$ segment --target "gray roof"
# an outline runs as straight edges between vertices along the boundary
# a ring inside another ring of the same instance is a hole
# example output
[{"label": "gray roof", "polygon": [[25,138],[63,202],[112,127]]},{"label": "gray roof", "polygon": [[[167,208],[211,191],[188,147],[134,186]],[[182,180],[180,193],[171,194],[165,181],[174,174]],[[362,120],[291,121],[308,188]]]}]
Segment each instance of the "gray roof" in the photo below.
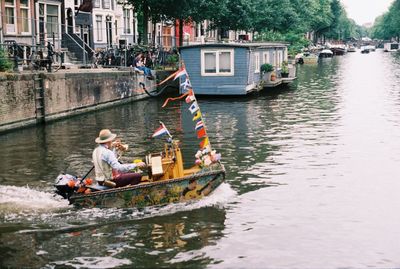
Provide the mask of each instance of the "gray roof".
[{"label": "gray roof", "polygon": [[233,47],[254,48],[274,48],[279,47],[283,48],[288,46],[289,44],[290,43],[278,42],[259,42],[257,43],[210,43],[200,44],[188,45],[180,47],[179,50],[180,50],[199,47],[201,48],[216,47]]}]

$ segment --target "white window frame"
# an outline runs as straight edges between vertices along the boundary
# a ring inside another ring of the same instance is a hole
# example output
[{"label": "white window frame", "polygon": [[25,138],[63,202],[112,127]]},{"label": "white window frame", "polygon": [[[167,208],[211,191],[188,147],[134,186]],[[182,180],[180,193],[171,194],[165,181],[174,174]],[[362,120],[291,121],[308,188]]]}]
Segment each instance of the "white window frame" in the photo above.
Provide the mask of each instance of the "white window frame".
[{"label": "white window frame", "polygon": [[269,52],[267,51],[268,52],[263,52],[263,64],[264,64],[268,63],[269,65]]},{"label": "white window frame", "polygon": [[281,67],[283,60],[283,52],[282,50],[278,50],[277,53],[277,68],[281,68]]},{"label": "white window frame", "polygon": [[102,9],[105,9],[110,10],[111,8],[111,0],[102,0]]},{"label": "white window frame", "polygon": [[123,8],[123,23],[124,21],[123,29],[123,33],[126,34],[131,34],[131,24],[130,13],[130,9]]},{"label": "white window frame", "polygon": [[21,34],[23,35],[27,35],[31,34],[31,12],[30,1],[28,0],[27,2],[27,6],[22,6],[20,3],[20,11],[21,21],[22,19],[22,14],[21,10],[27,10],[28,30],[28,32],[23,32],[22,29],[22,25],[23,21],[21,24]]},{"label": "white window frame", "polygon": [[[234,76],[234,49],[203,49],[205,50],[201,50],[201,75],[204,76]],[[224,52],[228,52],[230,53],[231,67],[231,71],[229,72],[220,72],[219,69],[219,55],[222,53],[226,53]],[[216,73],[206,73],[205,70],[205,54],[208,53],[215,53],[216,55]]]},{"label": "white window frame", "polygon": [[[53,2],[48,2],[44,0],[40,0],[42,1],[36,2],[36,17],[39,18],[39,5],[42,4],[44,5],[44,15],[43,13],[44,21],[44,33],[45,37],[44,40],[51,40],[52,38],[52,33],[48,33],[47,30],[48,19],[48,15],[47,8],[48,10],[48,5],[55,6],[57,7],[57,29],[58,31],[56,37],[55,35],[55,40],[61,40],[61,35],[62,31],[61,26],[61,4]],[[36,20],[36,26],[38,30],[39,28],[39,19]],[[39,31],[35,34],[39,35]]]},{"label": "white window frame", "polygon": [[60,24],[61,26],[60,19],[61,21],[60,5],[46,2],[45,5],[45,25],[47,38],[50,39],[52,38],[52,33],[49,33],[47,30],[48,24],[53,24],[53,23],[48,21],[49,16],[55,17],[54,16],[53,14],[49,15],[48,12],[48,7],[51,6],[56,7],[57,11],[57,15],[56,17],[57,19],[56,26],[50,26],[53,28],[57,28],[57,32],[55,38],[56,39],[61,39],[61,29]]},{"label": "white window frame", "polygon": [[[95,15],[96,27],[96,33],[97,41],[103,41],[103,16],[101,15]],[[99,26],[99,22],[100,24],[100,29]]]},{"label": "white window frame", "polygon": [[[5,3],[5,9],[8,8],[12,8],[13,10],[13,15],[14,23],[12,24],[7,24],[5,20],[5,30],[6,34],[16,34],[17,32],[17,23],[16,4],[16,0],[13,0],[13,4],[11,5],[7,3]],[[8,31],[8,26],[6,25],[14,25],[14,31]]]},{"label": "white window frame", "polygon": [[260,73],[260,53],[256,52],[258,53],[254,53],[254,64],[255,68],[254,73]]}]

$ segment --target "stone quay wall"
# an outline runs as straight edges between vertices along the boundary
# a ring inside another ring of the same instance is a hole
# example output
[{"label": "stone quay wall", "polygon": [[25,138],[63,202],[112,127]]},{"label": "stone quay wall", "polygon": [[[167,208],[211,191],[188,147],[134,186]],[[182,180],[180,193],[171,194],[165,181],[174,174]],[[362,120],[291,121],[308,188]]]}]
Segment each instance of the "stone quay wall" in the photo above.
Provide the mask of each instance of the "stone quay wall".
[{"label": "stone quay wall", "polygon": [[[139,83],[144,83],[149,92],[156,91],[155,85],[155,81],[146,79],[143,75],[129,71],[109,70],[99,69],[97,70],[85,69],[73,71],[60,71],[56,73],[18,73],[12,74],[0,73],[0,132],[8,131],[14,129],[36,124],[40,122],[46,122],[70,116],[111,106],[125,102],[130,102],[150,97],[144,91]],[[172,73],[167,71],[165,72],[157,72],[156,76],[161,79]]]}]

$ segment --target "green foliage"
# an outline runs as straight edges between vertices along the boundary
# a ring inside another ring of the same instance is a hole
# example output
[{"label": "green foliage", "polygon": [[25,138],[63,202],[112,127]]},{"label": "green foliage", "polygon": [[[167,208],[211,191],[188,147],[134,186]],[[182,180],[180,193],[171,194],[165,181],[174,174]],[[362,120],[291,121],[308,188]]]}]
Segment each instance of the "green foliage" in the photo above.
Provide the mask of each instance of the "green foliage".
[{"label": "green foliage", "polygon": [[3,72],[12,69],[13,64],[12,63],[8,58],[7,53],[2,49],[0,49],[0,71]]},{"label": "green foliage", "polygon": [[393,2],[388,11],[381,16],[376,19],[373,26],[371,30],[371,35],[373,38],[389,40],[396,37],[399,41],[400,33],[400,0],[397,0]]},{"label": "green foliage", "polygon": [[282,63],[281,70],[282,73],[289,73],[288,64],[288,62],[287,61],[283,61]]},{"label": "green foliage", "polygon": [[[346,11],[339,0],[162,0],[127,0],[135,7],[135,11],[143,15],[143,19],[148,18],[154,22],[162,20],[183,20],[187,22],[200,22],[208,19],[211,23],[209,29],[218,29],[220,34],[225,30],[242,30],[258,34],[258,40],[281,40],[289,42],[293,47],[290,51],[297,51],[299,46],[308,45],[302,36],[307,32],[314,32],[317,37],[325,37],[335,39],[343,39],[360,36],[361,31],[355,23],[347,17]],[[147,30],[142,32],[146,34]]]},{"label": "green foliage", "polygon": [[260,68],[261,72],[264,73],[271,72],[275,69],[274,68],[271,64],[265,63],[261,65]]},{"label": "green foliage", "polygon": [[288,54],[293,57],[298,53],[305,47],[309,46],[310,45],[310,41],[304,37],[304,34],[302,33],[289,32],[284,34],[278,32],[268,31],[264,31],[255,37],[256,42],[257,41],[276,41],[285,42],[289,43],[288,48]]},{"label": "green foliage", "polygon": [[179,59],[179,56],[176,54],[170,54],[172,55],[168,55],[166,58],[167,63],[172,64],[178,63]]}]

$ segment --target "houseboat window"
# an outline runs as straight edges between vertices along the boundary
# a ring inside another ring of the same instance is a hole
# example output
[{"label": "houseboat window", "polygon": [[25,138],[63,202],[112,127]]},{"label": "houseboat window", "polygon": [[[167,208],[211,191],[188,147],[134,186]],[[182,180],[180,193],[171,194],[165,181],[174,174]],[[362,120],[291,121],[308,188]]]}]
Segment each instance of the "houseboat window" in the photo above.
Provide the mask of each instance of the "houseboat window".
[{"label": "houseboat window", "polygon": [[213,52],[209,53],[204,53],[204,69],[205,73],[215,73],[217,72],[216,67],[216,52]]},{"label": "houseboat window", "polygon": [[21,23],[21,32],[25,33],[29,33],[29,27],[30,23],[29,22],[29,11],[28,0],[20,0],[20,5]]},{"label": "houseboat window", "polygon": [[221,52],[219,56],[219,63],[220,61],[219,67],[219,71],[225,73],[230,73],[231,71],[231,53],[229,52]]},{"label": "houseboat window", "polygon": [[277,67],[280,68],[281,66],[282,61],[283,63],[283,56],[282,51],[278,51],[278,56]]},{"label": "houseboat window", "polygon": [[263,52],[263,64],[268,63],[269,63],[269,52]]},{"label": "houseboat window", "polygon": [[234,71],[234,61],[233,54],[234,56],[233,50],[202,50],[201,55],[201,74],[204,76],[224,76],[229,75],[229,76],[233,75]]},{"label": "houseboat window", "polygon": [[259,53],[255,53],[254,56],[255,65],[255,69],[254,71],[255,73],[259,73],[260,71],[260,55]]},{"label": "houseboat window", "polygon": [[15,23],[15,5],[14,0],[6,0],[5,3],[5,16],[6,32],[9,33],[14,33],[16,32]]},{"label": "houseboat window", "polygon": [[49,36],[51,38],[54,32],[55,37],[58,37],[58,6],[52,5],[47,5],[47,22],[46,27],[47,33]]}]

